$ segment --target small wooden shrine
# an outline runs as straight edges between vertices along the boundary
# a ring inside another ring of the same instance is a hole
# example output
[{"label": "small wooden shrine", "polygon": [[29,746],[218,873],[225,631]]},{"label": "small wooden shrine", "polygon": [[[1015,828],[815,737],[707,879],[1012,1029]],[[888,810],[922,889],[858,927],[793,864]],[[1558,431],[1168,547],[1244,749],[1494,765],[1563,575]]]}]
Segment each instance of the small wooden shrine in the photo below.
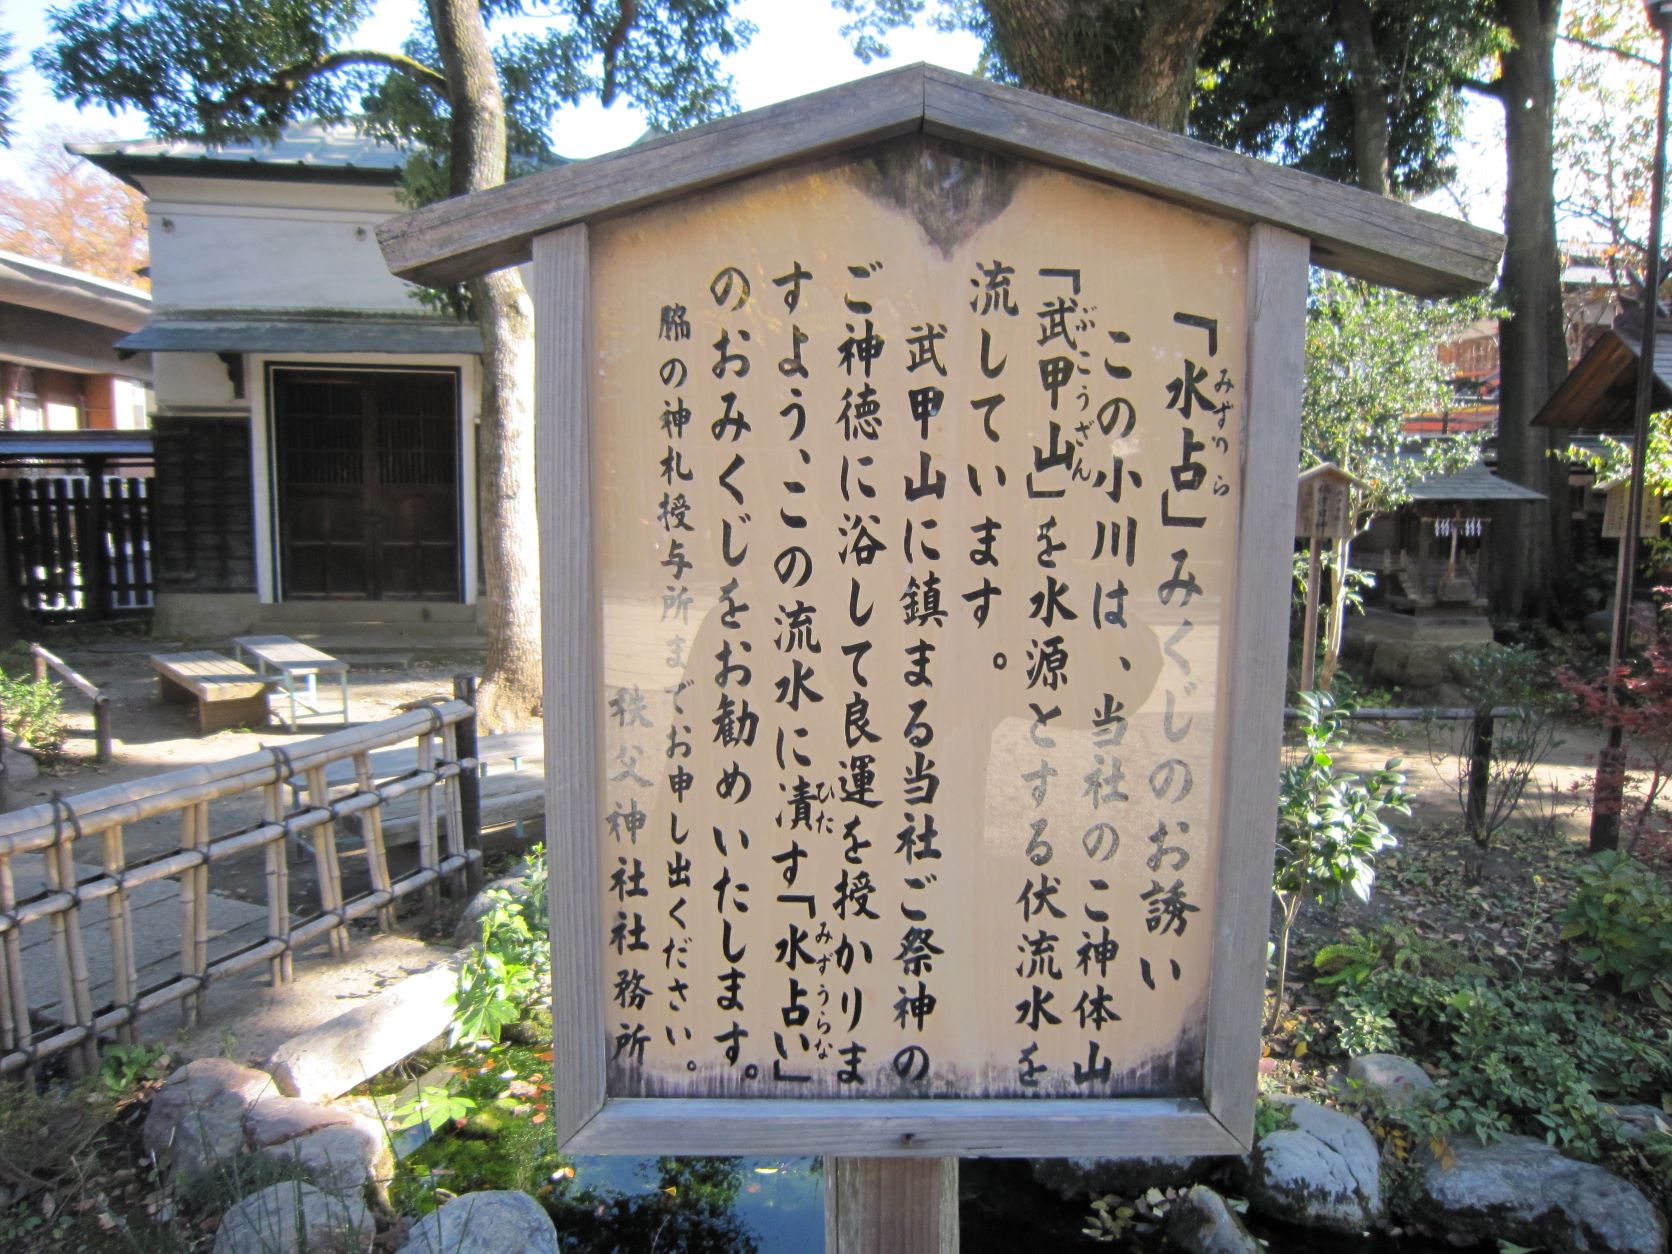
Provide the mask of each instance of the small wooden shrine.
[{"label": "small wooden shrine", "polygon": [[1409,500],[1394,514],[1377,521],[1365,548],[1380,548],[1387,608],[1419,615],[1486,615],[1491,523],[1497,509],[1542,500],[1543,494],[1495,475],[1479,462],[1462,470],[1429,478],[1416,485]]}]

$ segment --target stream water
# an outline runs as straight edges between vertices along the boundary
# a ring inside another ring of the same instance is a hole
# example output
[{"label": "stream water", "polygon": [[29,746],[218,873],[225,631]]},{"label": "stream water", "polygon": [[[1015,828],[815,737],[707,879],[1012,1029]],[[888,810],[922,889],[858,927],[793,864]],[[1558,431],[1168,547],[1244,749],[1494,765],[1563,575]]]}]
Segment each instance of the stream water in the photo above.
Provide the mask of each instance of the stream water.
[{"label": "stream water", "polygon": [[[558,1228],[568,1239],[564,1248],[587,1254],[657,1250],[696,1254],[817,1254],[824,1249],[822,1167],[815,1158],[672,1159],[576,1156],[558,1215]],[[961,1250],[966,1254],[1017,1254],[1024,1251],[1162,1250],[1161,1240],[1139,1238],[1116,1247],[1093,1241],[1080,1232],[1087,1213],[1080,1204],[1063,1202],[1034,1183],[1027,1163],[986,1160],[961,1164]],[[1414,1236],[1355,1238],[1253,1220],[1249,1225],[1274,1254],[1459,1254],[1459,1248],[1440,1240]],[[1469,1249],[1485,1254],[1497,1247],[1490,1243]]]}]

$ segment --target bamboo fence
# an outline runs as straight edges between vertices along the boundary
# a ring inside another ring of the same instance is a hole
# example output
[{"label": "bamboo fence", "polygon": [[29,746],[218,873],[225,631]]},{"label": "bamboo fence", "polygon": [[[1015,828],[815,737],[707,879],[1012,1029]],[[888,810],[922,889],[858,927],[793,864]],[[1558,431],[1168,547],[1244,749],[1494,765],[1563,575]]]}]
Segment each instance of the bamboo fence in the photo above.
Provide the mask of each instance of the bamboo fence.
[{"label": "bamboo fence", "polygon": [[[203,991],[214,981],[267,962],[275,985],[289,981],[295,952],[323,940],[334,956],[347,952],[349,921],[372,913],[387,930],[398,899],[422,888],[434,895],[444,876],[462,883],[481,861],[477,837],[466,829],[463,782],[477,768],[474,756],[460,757],[460,741],[473,746],[474,709],[461,700],[425,704],[390,719],[235,758],[63,798],[0,816],[0,1075],[17,1072],[64,1052],[72,1075],[95,1069],[101,1036],[133,1043],[142,1018],[178,1001],[186,1027],[196,1026]],[[265,855],[266,937],[209,960],[209,878],[213,864],[255,850]],[[140,987],[130,896],[138,886],[161,880],[177,881],[180,907],[179,971],[149,987]],[[32,1017],[24,974],[23,928],[45,921],[59,990],[56,1012]],[[418,793],[420,836],[415,869],[391,878],[380,810],[388,801]],[[112,962],[112,992],[104,1004],[94,1006],[83,929],[83,910],[102,902]],[[171,813],[180,817],[178,850],[128,865],[124,827]],[[318,881],[319,911],[304,918],[293,916],[286,841],[297,837],[311,845]],[[354,814],[366,814],[359,825],[371,888],[345,901],[336,821]],[[223,835],[210,831],[210,803],[259,790],[263,800],[261,820]],[[416,767],[380,781],[373,779],[371,753],[416,738]],[[44,889],[18,900],[13,862],[36,854],[43,860]],[[345,758],[354,766],[349,791],[332,793],[326,769]],[[79,879],[75,859],[79,847],[98,851],[99,873]],[[299,801],[285,805],[287,781],[303,784]]]}]

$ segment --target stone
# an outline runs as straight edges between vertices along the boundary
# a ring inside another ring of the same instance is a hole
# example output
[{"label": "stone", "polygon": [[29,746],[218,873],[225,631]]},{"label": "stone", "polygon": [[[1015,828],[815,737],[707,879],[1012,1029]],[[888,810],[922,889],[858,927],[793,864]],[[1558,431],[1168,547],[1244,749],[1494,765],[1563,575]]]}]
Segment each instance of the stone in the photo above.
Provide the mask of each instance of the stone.
[{"label": "stone", "polygon": [[1376,1225],[1383,1216],[1378,1145],[1367,1129],[1355,1118],[1300,1098],[1277,1098],[1287,1109],[1295,1126],[1277,1130],[1262,1137],[1244,1163],[1243,1171],[1249,1203],[1261,1213],[1288,1223],[1346,1233],[1362,1232]]},{"label": "stone", "polygon": [[280,1093],[319,1101],[337,1097],[402,1061],[447,1031],[452,1014],[447,1000],[456,986],[459,957],[454,958],[399,981],[331,1020],[296,1035],[275,1050],[266,1064]]},{"label": "stone", "polygon": [[1411,1060],[1393,1054],[1373,1053],[1352,1058],[1347,1067],[1348,1091],[1354,1094],[1377,1097],[1389,1110],[1399,1110],[1409,1105],[1421,1095],[1436,1088],[1434,1082],[1420,1066]]},{"label": "stone", "polygon": [[1240,1218],[1221,1195],[1204,1185],[1196,1184],[1175,1202],[1169,1213],[1167,1235],[1170,1246],[1188,1254],[1262,1254],[1262,1246],[1248,1231]]},{"label": "stone", "polygon": [[1165,1189],[1182,1187],[1203,1178],[1218,1160],[1210,1157],[1164,1157],[1105,1159],[1087,1157],[1032,1160],[1031,1169],[1034,1180],[1066,1201],[1082,1201],[1112,1194],[1125,1198],[1137,1197],[1151,1187]]},{"label": "stone", "polygon": [[382,1188],[394,1176],[394,1158],[387,1138],[380,1129],[358,1120],[352,1123],[334,1125],[258,1150],[260,1156],[277,1162],[298,1162],[311,1183],[326,1193],[360,1195],[368,1184]]},{"label": "stone", "polygon": [[527,881],[525,875],[515,874],[496,879],[488,883],[467,904],[456,925],[452,940],[455,948],[462,949],[481,940],[481,920],[499,903],[487,894],[494,891],[507,892],[519,897],[525,895]]},{"label": "stone", "polygon": [[1370,663],[1370,681],[1376,684],[1399,685],[1405,681],[1406,668],[1412,653],[1412,647],[1408,643],[1397,641],[1383,641],[1376,644]]},{"label": "stone", "polygon": [[358,1198],[332,1196],[304,1182],[284,1181],[249,1195],[226,1212],[217,1231],[213,1254],[324,1254],[327,1250],[342,1254],[362,1250],[375,1232],[375,1224],[365,1205]]},{"label": "stone", "polygon": [[1665,1135],[1672,1134],[1672,1115],[1657,1105],[1647,1104],[1605,1105],[1604,1116],[1611,1125],[1615,1136],[1623,1143],[1634,1145],[1641,1144],[1655,1134]]},{"label": "stone", "polygon": [[1417,1219],[1465,1237],[1498,1238],[1560,1254],[1609,1251],[1613,1254],[1665,1254],[1666,1233],[1663,1221],[1647,1198],[1634,1186],[1601,1167],[1568,1159],[1544,1142],[1530,1137],[1512,1136],[1490,1146],[1461,1140],[1452,1143],[1449,1164],[1425,1146],[1418,1159]]},{"label": "stone", "polygon": [[1404,684],[1413,688],[1430,688],[1438,685],[1445,681],[1447,656],[1437,646],[1413,644],[1406,659]]},{"label": "stone", "polygon": [[195,1060],[171,1074],[152,1098],[142,1136],[145,1149],[177,1173],[187,1177],[218,1167],[242,1153],[245,1147],[244,1116],[260,1097],[273,1091],[273,1080],[265,1073],[218,1057]]},{"label": "stone", "polygon": [[33,755],[7,743],[4,734],[0,732],[0,758],[4,758],[0,764],[4,769],[4,778],[9,787],[37,780],[39,776],[39,763]]},{"label": "stone", "polygon": [[246,1112],[244,1121],[246,1141],[251,1149],[258,1150],[284,1142],[330,1126],[352,1123],[364,1118],[350,1111],[315,1102],[275,1094],[258,1098]]},{"label": "stone", "polygon": [[559,1254],[555,1226],[545,1210],[528,1194],[511,1191],[486,1191],[459,1196],[413,1225],[410,1236],[395,1254],[504,1254],[514,1250],[522,1254]]}]

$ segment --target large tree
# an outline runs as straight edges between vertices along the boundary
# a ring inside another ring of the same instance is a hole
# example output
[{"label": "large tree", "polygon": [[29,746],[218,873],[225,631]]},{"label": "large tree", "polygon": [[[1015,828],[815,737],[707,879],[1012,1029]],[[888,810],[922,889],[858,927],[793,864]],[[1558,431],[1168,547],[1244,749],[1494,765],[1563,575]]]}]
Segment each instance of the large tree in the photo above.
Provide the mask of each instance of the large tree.
[{"label": "large tree", "polygon": [[942,29],[969,29],[985,41],[984,72],[994,78],[1171,131],[1183,132],[1190,107],[1201,40],[1228,0],[834,0],[853,20],[847,29],[862,60],[885,51],[887,32],[925,17]]},{"label": "large tree", "polygon": [[1518,616],[1547,610],[1552,576],[1564,566],[1570,542],[1566,463],[1550,456],[1552,445],[1548,432],[1529,423],[1568,372],[1555,214],[1554,127],[1557,88],[1554,61],[1562,0],[1495,0],[1494,12],[1506,35],[1493,78],[1471,86],[1503,104],[1505,120],[1507,180],[1505,207],[1506,250],[1500,278],[1499,301],[1505,312],[1499,332],[1500,388],[1497,434],[1498,471],[1503,477],[1545,493],[1547,499],[1532,508],[1503,510],[1496,522],[1492,598],[1498,612]]},{"label": "large tree", "polygon": [[[81,0],[49,14],[57,42],[37,53],[36,64],[62,98],[137,108],[163,137],[271,136],[298,119],[352,120],[416,146],[407,181],[415,199],[480,191],[504,183],[514,163],[530,165],[552,158],[549,133],[557,111],[588,96],[631,101],[657,126],[676,127],[709,118],[734,106],[718,57],[737,48],[750,29],[731,18],[729,0],[427,0],[426,18],[401,49],[358,48],[351,40],[374,6],[371,0]],[[531,305],[515,269],[467,282],[462,298],[480,325],[483,341],[480,489],[489,650],[479,706],[485,728],[522,724],[540,708],[541,668],[533,455]],[[488,24],[504,21],[503,33],[491,37]]]},{"label": "large tree", "polygon": [[1467,0],[1233,0],[1203,42],[1199,88],[1189,120],[1193,136],[1273,159],[1380,194],[1415,195],[1431,190],[1452,178],[1451,151],[1461,116],[1459,88],[1497,41],[1499,33],[1488,4]]}]

